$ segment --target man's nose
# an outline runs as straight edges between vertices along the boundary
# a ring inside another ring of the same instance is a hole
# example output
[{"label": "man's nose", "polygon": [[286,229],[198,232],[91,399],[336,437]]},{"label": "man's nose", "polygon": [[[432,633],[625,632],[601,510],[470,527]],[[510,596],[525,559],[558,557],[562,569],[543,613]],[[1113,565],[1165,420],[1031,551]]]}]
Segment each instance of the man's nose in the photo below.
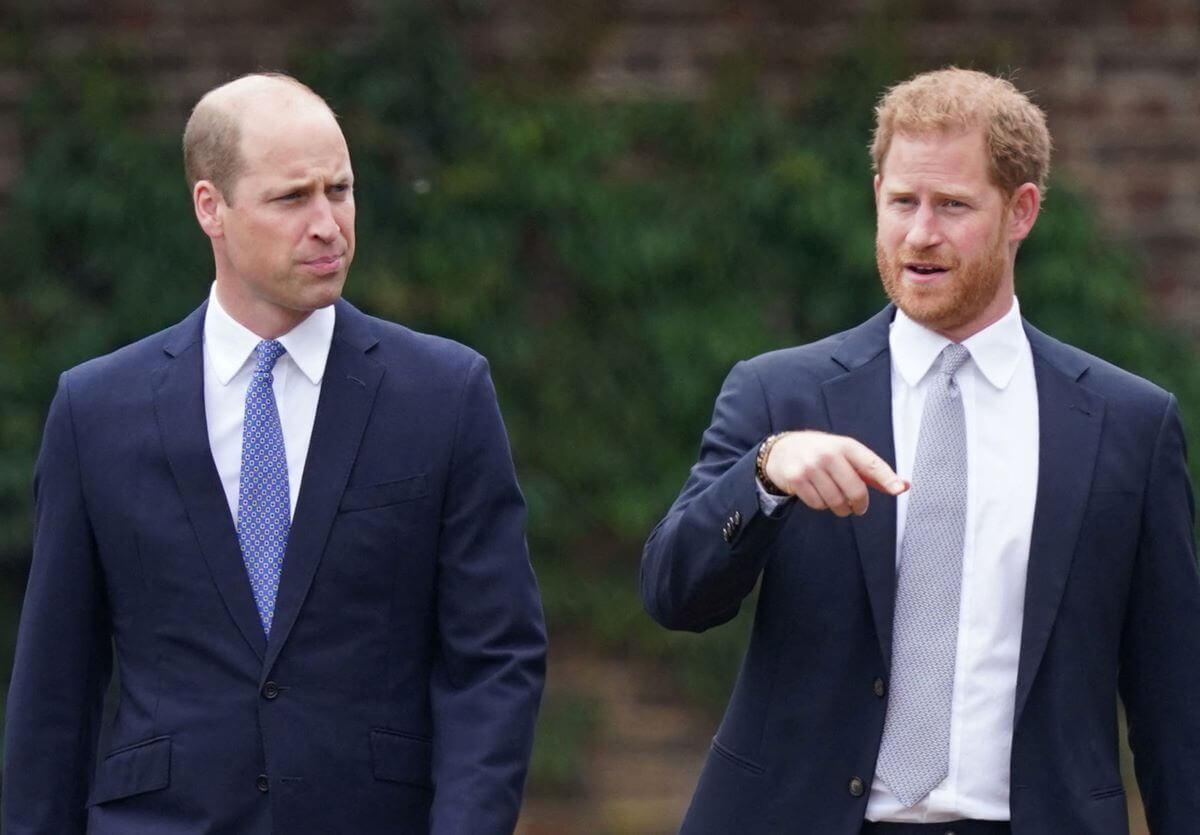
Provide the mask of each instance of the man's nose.
[{"label": "man's nose", "polygon": [[936,215],[932,208],[927,205],[923,205],[918,208],[905,239],[907,244],[916,249],[924,249],[937,244],[941,242],[942,238]]},{"label": "man's nose", "polygon": [[340,228],[333,212],[332,206],[327,196],[322,194],[314,202],[312,215],[310,219],[310,235],[325,242],[330,242],[336,239],[340,231]]}]

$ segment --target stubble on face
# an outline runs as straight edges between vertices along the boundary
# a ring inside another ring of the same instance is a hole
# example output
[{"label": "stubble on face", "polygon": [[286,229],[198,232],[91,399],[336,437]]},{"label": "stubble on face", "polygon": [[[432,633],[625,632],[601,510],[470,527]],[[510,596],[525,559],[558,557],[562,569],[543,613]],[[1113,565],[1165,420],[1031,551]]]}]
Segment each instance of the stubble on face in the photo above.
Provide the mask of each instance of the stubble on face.
[{"label": "stubble on face", "polygon": [[[895,305],[913,320],[933,330],[944,333],[957,330],[978,319],[997,297],[1005,276],[1009,249],[1004,234],[1010,212],[1006,209],[985,252],[975,259],[965,261],[958,255],[940,246],[919,250],[904,245],[890,259],[877,232],[875,248],[877,266],[886,294]],[[905,264],[934,263],[949,270],[948,279],[927,285],[915,284],[904,279]]]}]

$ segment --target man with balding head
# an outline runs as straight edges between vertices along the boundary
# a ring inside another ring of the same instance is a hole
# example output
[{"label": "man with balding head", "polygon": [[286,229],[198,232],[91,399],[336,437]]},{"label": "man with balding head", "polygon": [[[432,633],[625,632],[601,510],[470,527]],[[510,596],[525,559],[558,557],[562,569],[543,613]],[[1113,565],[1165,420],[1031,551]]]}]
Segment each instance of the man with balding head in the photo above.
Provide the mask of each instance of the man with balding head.
[{"label": "man with balding head", "polygon": [[[339,297],[355,250],[353,173],[347,146],[332,111],[312,90],[284,75],[251,75],[213,90],[198,103],[185,130],[184,155],[196,216],[214,251],[215,278],[208,300],[179,325],[63,373],[49,414],[35,478],[37,533],[7,712],[2,824],[9,835],[240,833],[512,833],[518,811],[544,675],[545,629],[524,539],[525,511],[485,359],[463,346],[366,316]],[[115,649],[120,698],[110,726],[100,728]]]}]

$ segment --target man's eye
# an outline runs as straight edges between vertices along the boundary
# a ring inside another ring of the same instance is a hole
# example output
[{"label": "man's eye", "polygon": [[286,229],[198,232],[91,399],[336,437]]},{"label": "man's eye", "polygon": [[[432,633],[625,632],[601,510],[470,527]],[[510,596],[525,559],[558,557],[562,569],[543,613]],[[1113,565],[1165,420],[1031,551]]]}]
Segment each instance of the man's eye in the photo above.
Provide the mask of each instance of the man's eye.
[{"label": "man's eye", "polygon": [[304,196],[302,192],[294,191],[281,196],[277,199],[281,201],[292,202],[299,200]]}]

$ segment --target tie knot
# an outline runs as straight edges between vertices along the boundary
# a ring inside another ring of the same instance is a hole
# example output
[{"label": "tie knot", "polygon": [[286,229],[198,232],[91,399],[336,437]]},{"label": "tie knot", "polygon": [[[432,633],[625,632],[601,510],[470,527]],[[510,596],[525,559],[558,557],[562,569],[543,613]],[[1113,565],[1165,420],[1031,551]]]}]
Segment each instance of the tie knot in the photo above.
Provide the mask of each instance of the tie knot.
[{"label": "tie knot", "polygon": [[944,348],[940,355],[941,359],[939,372],[952,378],[957,372],[970,358],[969,350],[957,343],[951,343]]},{"label": "tie knot", "polygon": [[256,362],[255,373],[271,373],[276,362],[286,351],[283,345],[276,340],[262,340],[255,346]]}]

